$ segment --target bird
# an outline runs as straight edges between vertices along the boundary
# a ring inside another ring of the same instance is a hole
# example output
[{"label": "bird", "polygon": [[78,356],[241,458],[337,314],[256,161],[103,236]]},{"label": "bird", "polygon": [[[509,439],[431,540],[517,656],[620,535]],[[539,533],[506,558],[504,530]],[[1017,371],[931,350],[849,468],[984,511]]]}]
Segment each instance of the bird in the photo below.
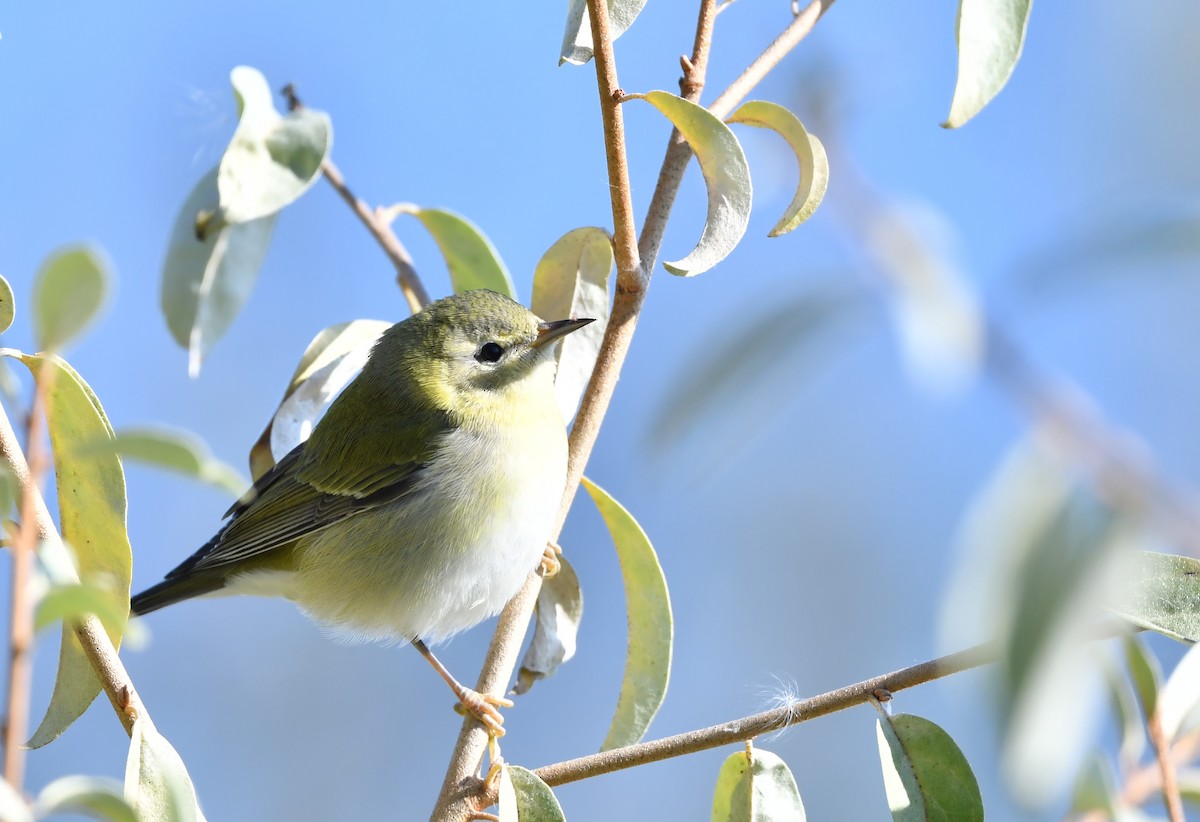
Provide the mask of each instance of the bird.
[{"label": "bird", "polygon": [[428,648],[498,613],[545,558],[554,558],[547,546],[566,480],[567,444],[565,425],[554,392],[556,342],[593,321],[589,318],[546,321],[510,298],[489,290],[472,290],[439,300],[381,333],[359,375],[337,397],[306,439],[264,473],[225,514],[226,522],[209,541],[157,583],[131,599],[131,612],[139,616],[194,597],[237,594],[284,597],[339,637],[412,643],[443,677],[460,702],[494,736],[503,735],[501,708],[513,704],[501,695],[480,694],[458,682]]}]

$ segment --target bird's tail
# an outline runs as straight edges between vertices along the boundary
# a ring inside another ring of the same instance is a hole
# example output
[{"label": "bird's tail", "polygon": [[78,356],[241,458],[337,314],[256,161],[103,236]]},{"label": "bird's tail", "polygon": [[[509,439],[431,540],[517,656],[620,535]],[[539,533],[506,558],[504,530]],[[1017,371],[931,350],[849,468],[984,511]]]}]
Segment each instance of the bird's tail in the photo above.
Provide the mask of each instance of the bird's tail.
[{"label": "bird's tail", "polygon": [[131,598],[131,612],[136,615],[143,615],[183,600],[214,592],[224,587],[224,579],[214,575],[193,574],[167,579]]}]

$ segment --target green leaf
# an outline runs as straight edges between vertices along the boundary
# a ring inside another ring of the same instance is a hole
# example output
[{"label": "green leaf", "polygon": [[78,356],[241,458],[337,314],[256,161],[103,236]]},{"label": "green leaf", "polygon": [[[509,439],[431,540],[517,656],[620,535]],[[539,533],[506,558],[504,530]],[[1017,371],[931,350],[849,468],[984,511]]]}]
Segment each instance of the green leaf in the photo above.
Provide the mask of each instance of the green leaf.
[{"label": "green leaf", "polygon": [[1145,732],[1145,725],[1137,697],[1123,665],[1118,664],[1111,653],[1103,656],[1105,680],[1109,688],[1113,708],[1121,738],[1117,754],[1122,771],[1135,767],[1146,749],[1147,739]]},{"label": "green leaf", "polygon": [[1072,796],[1071,810],[1073,814],[1085,814],[1091,812],[1099,812],[1109,819],[1119,819],[1119,809],[1121,804],[1117,798],[1116,782],[1109,760],[1099,753],[1094,753],[1088,760],[1079,775]]},{"label": "green leaf", "polygon": [[218,205],[217,178],[218,170],[214,168],[201,179],[182,206],[173,227],[163,271],[161,302],[168,326],[175,341],[189,351],[189,373],[196,377],[204,358],[215,343],[229,328],[249,297],[268,250],[276,219],[275,215],[235,225],[213,223],[197,238],[197,215],[209,212]]},{"label": "green leaf", "polygon": [[698,245],[683,259],[663,264],[668,271],[679,276],[692,276],[709,270],[727,256],[738,244],[746,231],[751,210],[752,188],[748,167],[742,148],[728,126],[703,107],[664,91],[652,91],[645,94],[633,94],[630,98],[646,100],[666,116],[679,131],[697,157],[707,187],[708,199],[707,219]]},{"label": "green leaf", "polygon": [[712,804],[712,822],[804,822],[806,814],[794,777],[783,760],[774,754],[757,748],[735,752],[725,760],[719,773]]},{"label": "green leaf", "polygon": [[229,224],[245,223],[273,215],[302,195],[315,181],[332,147],[332,126],[327,114],[306,107],[282,116],[274,109],[271,92],[263,75],[254,68],[239,65],[230,74],[240,114],[238,127],[220,163],[217,183],[220,195],[220,208],[224,221]]},{"label": "green leaf", "polygon": [[567,336],[558,348],[558,367],[555,390],[564,421],[573,418],[594,367],[609,315],[609,276],[615,262],[610,236],[600,228],[586,227],[572,230],[553,244],[542,257],[535,269],[531,305],[532,311],[545,320],[590,317],[594,322]]},{"label": "green leaf", "polygon": [[223,489],[238,497],[249,484],[234,468],[214,457],[203,440],[191,432],[156,426],[152,427],[129,427],[117,432],[114,438],[107,438],[97,443],[86,444],[77,451],[79,457],[90,457],[109,453],[181,474]]},{"label": "green leaf", "polygon": [[454,292],[459,293],[476,289],[488,289],[515,299],[515,292],[510,275],[495,248],[479,228],[462,216],[448,210],[433,208],[424,208],[404,202],[391,207],[385,212],[391,219],[400,214],[410,214],[420,221],[436,242],[446,262]]},{"label": "green leaf", "polygon": [[194,787],[182,760],[177,752],[146,717],[140,717],[134,722],[125,774],[125,797],[135,809],[139,819],[160,822],[203,822],[204,818],[199,808]]},{"label": "green leaf", "polygon": [[501,822],[565,822],[563,811],[552,791],[536,774],[522,767],[505,764],[501,776],[499,801]]},{"label": "green leaf", "polygon": [[669,679],[673,639],[673,620],[666,581],[651,543],[632,515],[599,486],[585,478],[581,481],[600,511],[613,538],[621,568],[626,598],[628,633],[628,644],[624,677],[615,715],[601,750],[607,750],[635,743],[642,738],[665,697]]},{"label": "green leaf", "polygon": [[0,818],[6,822],[33,822],[35,817],[22,795],[6,780],[0,777]]},{"label": "green leaf", "polygon": [[877,736],[886,792],[893,819],[897,822],[924,822],[928,820],[945,820],[949,822],[968,822],[985,818],[982,799],[975,776],[961,750],[947,732],[931,721],[918,716],[903,714],[892,717],[883,714],[877,722]]},{"label": "green leaf", "polygon": [[0,276],[0,334],[6,331],[10,328],[15,317],[15,299],[11,286],[5,277]]},{"label": "green leaf", "polygon": [[818,139],[807,131],[799,119],[788,109],[775,103],[755,100],[744,103],[725,121],[775,130],[788,144],[798,160],[800,173],[796,194],[782,217],[769,233],[769,237],[776,237],[791,231],[811,217],[822,200],[828,186],[829,164],[824,147]]},{"label": "green leaf", "polygon": [[[59,778],[46,786],[39,794],[36,805],[39,817],[61,814],[79,814],[113,822],[140,822],[135,811],[123,795],[121,782],[108,778],[73,775]],[[0,814],[0,818],[9,819]]]},{"label": "green leaf", "polygon": [[58,350],[87,327],[99,312],[107,291],[110,277],[106,261],[98,250],[82,246],[59,249],[47,259],[38,272],[33,288],[33,306],[37,344],[42,351]]},{"label": "green leaf", "polygon": [[36,632],[56,622],[80,618],[89,614],[96,614],[107,631],[122,631],[128,616],[127,609],[114,608],[111,592],[92,584],[80,582],[52,586],[38,601],[34,622]]},{"label": "green leaf", "polygon": [[[45,410],[54,458],[61,537],[74,548],[80,579],[102,588],[110,604],[103,612],[122,615],[118,625],[104,626],[113,646],[119,648],[128,611],[132,561],[130,544],[126,528],[126,497],[124,475],[117,455],[80,460],[72,456],[73,447],[114,436],[100,403],[86,382],[64,361],[53,355],[19,355],[45,393]],[[102,688],[71,626],[64,625],[55,688],[45,716],[28,745],[39,748],[56,738],[82,714]]]},{"label": "green leaf", "polygon": [[251,471],[255,480],[299,444],[307,439],[313,428],[342,389],[362,370],[378,337],[392,325],[386,322],[373,320],[357,320],[332,326],[320,332],[307,347],[288,385],[278,408],[250,452]]},{"label": "green leaf", "polygon": [[1200,645],[1195,645],[1183,656],[1158,693],[1157,707],[1164,736],[1169,742],[1195,725],[1200,711]]},{"label": "green leaf", "polygon": [[[560,56],[559,65],[566,63],[577,65],[584,65],[593,58],[594,50],[586,0],[570,0]],[[609,30],[610,38],[614,41],[622,35],[632,24],[645,5],[647,0],[612,0],[608,4]]]},{"label": "green leaf", "polygon": [[1189,642],[1200,642],[1200,560],[1190,557],[1150,552],[1138,552],[1134,557],[1134,566],[1130,576],[1133,581],[1127,594],[1114,609],[1117,614],[1137,626],[1158,632],[1172,638]]},{"label": "green leaf", "polygon": [[1157,711],[1158,694],[1162,681],[1161,666],[1156,658],[1137,637],[1127,636],[1124,640],[1125,657],[1131,679],[1140,701],[1144,716],[1149,717]]},{"label": "green leaf", "polygon": [[558,573],[544,580],[537,599],[535,624],[533,636],[523,658],[514,692],[519,695],[526,693],[536,681],[550,676],[563,664],[571,659],[576,651],[578,630],[583,610],[583,598],[578,578],[574,570],[564,557],[559,557],[560,569]]},{"label": "green leaf", "polygon": [[956,25],[956,37],[959,55],[957,80],[949,116],[943,127],[954,128],[962,126],[986,106],[1007,83],[1021,54],[1033,0],[960,0]]}]

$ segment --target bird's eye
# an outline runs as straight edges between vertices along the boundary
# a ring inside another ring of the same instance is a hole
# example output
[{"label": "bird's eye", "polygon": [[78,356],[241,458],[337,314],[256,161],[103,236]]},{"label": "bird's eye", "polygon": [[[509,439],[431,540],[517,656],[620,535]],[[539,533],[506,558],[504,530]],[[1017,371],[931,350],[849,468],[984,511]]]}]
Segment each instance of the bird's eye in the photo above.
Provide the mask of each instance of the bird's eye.
[{"label": "bird's eye", "polygon": [[476,354],[475,359],[480,362],[491,363],[495,363],[502,357],[504,350],[500,345],[494,342],[488,342],[482,346]]}]

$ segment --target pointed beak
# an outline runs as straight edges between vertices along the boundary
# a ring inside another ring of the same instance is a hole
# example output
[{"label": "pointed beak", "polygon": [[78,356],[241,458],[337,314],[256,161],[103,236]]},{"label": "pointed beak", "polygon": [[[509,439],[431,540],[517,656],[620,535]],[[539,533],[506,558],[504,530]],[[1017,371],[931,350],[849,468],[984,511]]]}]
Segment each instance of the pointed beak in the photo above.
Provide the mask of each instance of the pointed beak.
[{"label": "pointed beak", "polygon": [[584,318],[580,319],[567,319],[550,322],[543,322],[539,324],[537,337],[532,344],[532,348],[538,348],[551,343],[593,322],[593,318]]}]

